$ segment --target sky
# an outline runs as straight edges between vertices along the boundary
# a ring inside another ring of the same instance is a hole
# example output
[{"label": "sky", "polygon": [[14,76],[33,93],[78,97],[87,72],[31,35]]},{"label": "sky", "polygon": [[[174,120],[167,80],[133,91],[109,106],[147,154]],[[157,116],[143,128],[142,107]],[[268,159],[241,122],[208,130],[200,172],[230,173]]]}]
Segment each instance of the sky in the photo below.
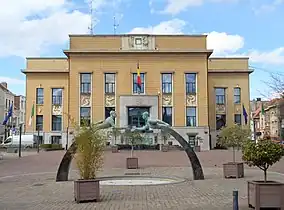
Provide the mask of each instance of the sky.
[{"label": "sky", "polygon": [[135,33],[162,34],[207,34],[207,47],[214,50],[213,56],[218,56],[249,57],[250,67],[255,70],[250,76],[251,99],[258,97],[273,97],[275,92],[265,85],[271,81],[271,74],[284,74],[284,29],[283,25],[284,15],[284,0],[139,0],[90,0],[1,0],[0,17],[0,68],[0,81],[6,81],[10,90],[16,94],[25,94],[25,75],[21,73],[21,69],[25,69],[25,57],[52,56],[64,56],[62,50],[68,48],[68,34],[83,34],[90,33],[89,29],[92,21],[94,34],[114,34],[114,15],[116,19],[116,34]]}]

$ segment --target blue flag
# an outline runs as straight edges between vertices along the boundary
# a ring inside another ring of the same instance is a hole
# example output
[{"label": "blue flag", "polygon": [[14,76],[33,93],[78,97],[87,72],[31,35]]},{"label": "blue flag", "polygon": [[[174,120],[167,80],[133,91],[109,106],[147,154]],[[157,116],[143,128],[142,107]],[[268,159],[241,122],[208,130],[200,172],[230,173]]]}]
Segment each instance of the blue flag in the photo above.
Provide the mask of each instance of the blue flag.
[{"label": "blue flag", "polygon": [[246,126],[248,122],[248,115],[244,106],[243,104],[243,114],[245,122]]},{"label": "blue flag", "polygon": [[2,125],[6,125],[10,117],[12,117],[13,111],[13,105],[12,103],[9,109],[8,113],[3,122]]}]

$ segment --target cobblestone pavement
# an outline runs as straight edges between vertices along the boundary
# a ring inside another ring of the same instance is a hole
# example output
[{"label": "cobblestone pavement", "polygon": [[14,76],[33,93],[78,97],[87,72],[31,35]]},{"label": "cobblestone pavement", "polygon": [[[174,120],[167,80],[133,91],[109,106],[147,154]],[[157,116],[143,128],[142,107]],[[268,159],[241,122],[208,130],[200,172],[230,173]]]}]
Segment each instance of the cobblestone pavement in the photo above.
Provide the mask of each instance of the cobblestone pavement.
[{"label": "cobblestone pavement", "polygon": [[[240,210],[248,209],[247,204],[247,180],[263,179],[263,175],[260,170],[245,168],[245,179],[222,179],[222,163],[230,161],[232,156],[230,151],[220,151],[200,152],[198,155],[203,166],[206,180],[198,181],[192,181],[192,172],[185,153],[180,151],[170,152],[145,152],[135,152],[135,154],[139,159],[140,170],[125,170],[125,158],[129,156],[129,152],[123,152],[116,154],[110,152],[106,152],[104,169],[98,176],[123,176],[127,172],[138,172],[145,176],[181,177],[187,180],[180,183],[164,185],[144,186],[101,186],[101,202],[97,203],[89,203],[75,204],[73,196],[73,181],[57,183],[55,181],[56,170],[64,152],[43,152],[36,155],[0,162],[0,210],[53,210],[92,209],[121,210],[125,209],[140,210],[173,210],[202,210],[232,210],[232,191],[235,189],[239,190],[239,196]],[[272,168],[267,177],[272,180],[284,181],[284,175],[272,171],[282,172],[283,168],[283,160]],[[75,167],[73,166],[70,176],[70,180],[78,178],[77,172],[74,171]]]}]

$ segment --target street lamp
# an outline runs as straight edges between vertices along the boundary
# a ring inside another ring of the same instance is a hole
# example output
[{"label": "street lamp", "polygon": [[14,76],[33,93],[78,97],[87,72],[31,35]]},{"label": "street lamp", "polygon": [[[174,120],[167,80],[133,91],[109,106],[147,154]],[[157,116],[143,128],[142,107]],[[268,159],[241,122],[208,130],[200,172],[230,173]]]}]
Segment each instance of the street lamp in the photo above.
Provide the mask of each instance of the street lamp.
[{"label": "street lamp", "polygon": [[39,145],[40,141],[39,143],[40,132],[40,128],[41,124],[38,124],[36,125],[38,133],[37,134],[37,153],[39,153],[39,149],[40,149]]},{"label": "street lamp", "polygon": [[20,123],[19,126],[19,153],[18,151],[19,159],[21,157],[21,153],[22,143],[22,127],[23,123]]},{"label": "street lamp", "polygon": [[68,143],[69,139],[69,136],[68,138],[69,135],[68,136],[69,133],[69,127],[67,127],[66,130],[66,135],[67,133],[66,140],[66,150],[68,149],[68,145],[69,141]]}]

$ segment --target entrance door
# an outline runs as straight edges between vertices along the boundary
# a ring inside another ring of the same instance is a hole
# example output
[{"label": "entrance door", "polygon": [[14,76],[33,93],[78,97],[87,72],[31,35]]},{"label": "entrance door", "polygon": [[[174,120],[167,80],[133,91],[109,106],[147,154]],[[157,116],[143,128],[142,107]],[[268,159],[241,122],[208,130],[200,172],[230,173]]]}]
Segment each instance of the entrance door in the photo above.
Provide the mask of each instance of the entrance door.
[{"label": "entrance door", "polygon": [[143,117],[142,116],[143,112],[147,111],[148,113],[150,109],[149,107],[128,107],[128,125],[130,126],[141,127],[145,125],[145,120],[141,118]]}]

